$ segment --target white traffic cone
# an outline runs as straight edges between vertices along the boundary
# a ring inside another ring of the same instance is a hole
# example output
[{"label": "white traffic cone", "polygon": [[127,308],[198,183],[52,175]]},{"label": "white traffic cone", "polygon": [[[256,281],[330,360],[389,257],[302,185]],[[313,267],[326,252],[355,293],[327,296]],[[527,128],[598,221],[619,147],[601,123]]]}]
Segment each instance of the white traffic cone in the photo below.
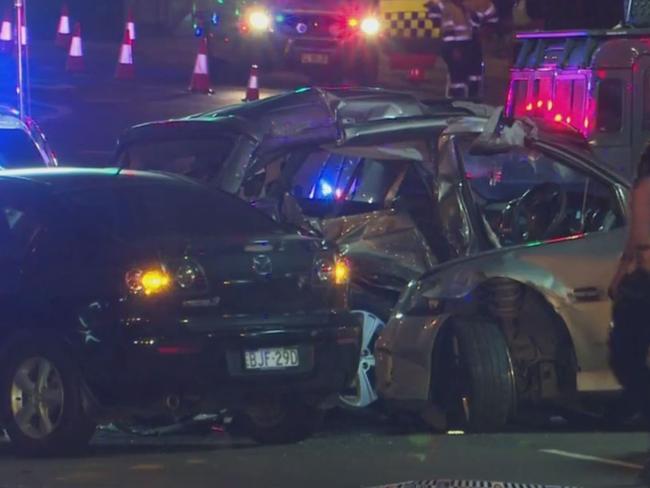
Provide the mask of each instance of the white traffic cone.
[{"label": "white traffic cone", "polygon": [[79,22],[76,22],[73,35],[71,39],[69,53],[66,65],[66,71],[74,73],[82,72],[84,71],[83,52],[81,33],[81,27]]},{"label": "white traffic cone", "polygon": [[134,62],[133,58],[132,43],[129,30],[125,29],[123,41],[120,50],[115,76],[116,79],[123,80],[131,80],[135,78]]},{"label": "white traffic cone", "polygon": [[135,24],[132,11],[133,10],[129,9],[127,14],[126,29],[128,30],[131,43],[132,48],[136,39],[136,31]]},{"label": "white traffic cone", "polygon": [[10,12],[6,10],[2,23],[0,27],[0,51],[5,52],[10,52],[13,47],[13,27]]},{"label": "white traffic cone", "polygon": [[208,59],[207,51],[208,52],[207,38],[203,37],[200,42],[192,76],[189,88],[189,91],[196,93],[203,93],[208,94],[212,93],[212,89],[210,87],[210,81]]},{"label": "white traffic cone", "polygon": [[248,102],[252,101],[259,100],[259,70],[258,65],[252,65],[246,91],[245,97],[242,101]]},{"label": "white traffic cone", "polygon": [[63,4],[57,30],[56,41],[56,45],[62,48],[68,48],[70,44],[71,36],[71,32],[69,12],[67,4]]}]

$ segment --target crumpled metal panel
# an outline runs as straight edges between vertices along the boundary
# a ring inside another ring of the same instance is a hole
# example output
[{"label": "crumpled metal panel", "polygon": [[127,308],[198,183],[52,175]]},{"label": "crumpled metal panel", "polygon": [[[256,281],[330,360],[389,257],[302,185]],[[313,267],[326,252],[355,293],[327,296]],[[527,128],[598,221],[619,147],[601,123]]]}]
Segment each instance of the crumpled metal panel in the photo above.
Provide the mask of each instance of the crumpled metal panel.
[{"label": "crumpled metal panel", "polygon": [[[611,303],[607,295],[607,288],[615,270],[625,237],[625,229],[618,229],[613,231],[588,235],[583,238],[548,244],[499,250],[444,265],[421,283],[422,291],[426,296],[431,295],[426,291],[435,289],[435,297],[456,299],[470,295],[479,284],[492,278],[503,277],[517,281],[533,288],[543,295],[565,322],[573,343],[579,368],[578,379],[580,384],[580,375],[598,374],[603,383],[598,388],[604,392],[618,388],[613,376],[605,373],[609,372],[608,353],[608,340],[610,327]],[[408,347],[400,337],[395,337],[395,343],[391,345],[394,354],[402,348]],[[422,351],[432,351],[433,344],[422,343],[417,346]],[[432,317],[422,317],[421,322],[423,328]],[[590,291],[589,299],[581,299],[584,290]]]},{"label": "crumpled metal panel", "polygon": [[355,272],[359,273],[367,280],[375,282],[379,285],[399,290],[406,283],[434,267],[436,263],[427,243],[408,214],[390,210],[325,220],[322,225],[322,231],[326,240],[336,242],[343,253],[352,260]]}]

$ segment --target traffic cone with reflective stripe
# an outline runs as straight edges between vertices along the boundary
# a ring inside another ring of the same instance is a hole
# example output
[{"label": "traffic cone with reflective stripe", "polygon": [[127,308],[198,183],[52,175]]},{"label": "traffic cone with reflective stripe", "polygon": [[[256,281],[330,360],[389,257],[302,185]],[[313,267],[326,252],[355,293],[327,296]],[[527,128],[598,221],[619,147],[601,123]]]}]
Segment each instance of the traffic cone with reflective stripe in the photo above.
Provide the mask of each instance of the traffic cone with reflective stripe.
[{"label": "traffic cone with reflective stripe", "polygon": [[127,15],[126,28],[129,32],[129,36],[131,43],[132,48],[136,39],[136,30],[132,10],[129,8]]},{"label": "traffic cone with reflective stripe", "polygon": [[208,56],[207,54],[208,50],[207,39],[205,37],[201,39],[189,88],[190,91],[196,93],[211,93],[208,62]]},{"label": "traffic cone with reflective stripe", "polygon": [[60,18],[59,20],[56,38],[56,45],[62,48],[68,48],[70,43],[71,37],[71,33],[69,11],[67,5],[65,2],[62,6]]},{"label": "traffic cone with reflective stripe", "polygon": [[116,69],[115,78],[119,80],[131,80],[135,78],[135,74],[133,56],[132,43],[129,30],[125,29],[123,41],[120,49],[117,67]]},{"label": "traffic cone with reflective stripe", "polygon": [[252,65],[251,68],[245,98],[242,100],[246,102],[254,101],[259,99],[259,78],[258,74],[259,70],[258,65]]},{"label": "traffic cone with reflective stripe", "polygon": [[79,22],[76,22],[70,44],[69,53],[66,65],[66,71],[74,73],[84,71],[83,52],[81,33],[81,27]]},{"label": "traffic cone with reflective stripe", "polygon": [[4,18],[0,27],[0,51],[5,52],[11,52],[13,45],[13,27],[11,19],[11,15],[8,9],[5,13]]}]

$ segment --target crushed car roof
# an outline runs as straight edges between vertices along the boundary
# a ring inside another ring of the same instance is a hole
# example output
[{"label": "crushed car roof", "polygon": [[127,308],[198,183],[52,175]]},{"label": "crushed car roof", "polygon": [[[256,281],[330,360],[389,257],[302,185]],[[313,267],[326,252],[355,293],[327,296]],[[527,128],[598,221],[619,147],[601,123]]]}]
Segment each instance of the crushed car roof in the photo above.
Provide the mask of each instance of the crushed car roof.
[{"label": "crushed car roof", "polygon": [[253,102],[225,107],[211,112],[194,115],[185,118],[147,123],[132,127],[120,139],[120,146],[133,141],[167,139],[173,132],[177,138],[180,134],[194,137],[223,135],[229,132],[246,135],[259,143],[258,153],[270,152],[280,147],[311,143],[320,144],[342,142],[346,136],[345,129],[356,125],[388,120],[396,121],[429,117],[444,117],[474,113],[472,104],[458,104],[446,100],[422,102],[412,94],[375,88],[306,88]]}]

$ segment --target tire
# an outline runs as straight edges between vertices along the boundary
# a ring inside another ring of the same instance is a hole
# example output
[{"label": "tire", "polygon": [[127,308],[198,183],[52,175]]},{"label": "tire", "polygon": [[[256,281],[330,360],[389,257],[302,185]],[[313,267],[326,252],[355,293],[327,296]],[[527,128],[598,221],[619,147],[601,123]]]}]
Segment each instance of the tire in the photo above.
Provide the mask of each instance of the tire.
[{"label": "tire", "polygon": [[[78,454],[88,444],[94,433],[96,425],[88,417],[84,411],[82,397],[82,382],[78,371],[62,349],[43,341],[36,341],[28,343],[21,343],[15,347],[3,363],[3,373],[0,383],[0,415],[13,447],[20,455],[37,456]],[[39,398],[35,398],[27,393],[33,388],[39,389]],[[27,412],[28,416],[20,413]]]},{"label": "tire", "polygon": [[319,411],[313,407],[287,399],[279,399],[275,398],[261,402],[248,409],[244,414],[244,431],[259,444],[288,444],[298,442],[307,438],[313,433],[321,417]]},{"label": "tire", "polygon": [[339,403],[346,409],[359,410],[370,406],[377,400],[374,371],[375,366],[374,345],[379,335],[388,321],[393,304],[387,300],[359,289],[352,289],[350,296],[350,309],[352,313],[359,317],[363,324],[362,337],[362,345],[360,353],[360,360],[354,385],[339,396]]},{"label": "tire", "polygon": [[434,370],[432,382],[432,394],[433,400],[441,403],[446,411],[448,428],[457,428],[475,432],[492,432],[501,430],[508,424],[515,402],[515,389],[509,350],[505,339],[498,325],[488,320],[480,318],[456,318],[442,332],[441,342],[434,352]]}]

